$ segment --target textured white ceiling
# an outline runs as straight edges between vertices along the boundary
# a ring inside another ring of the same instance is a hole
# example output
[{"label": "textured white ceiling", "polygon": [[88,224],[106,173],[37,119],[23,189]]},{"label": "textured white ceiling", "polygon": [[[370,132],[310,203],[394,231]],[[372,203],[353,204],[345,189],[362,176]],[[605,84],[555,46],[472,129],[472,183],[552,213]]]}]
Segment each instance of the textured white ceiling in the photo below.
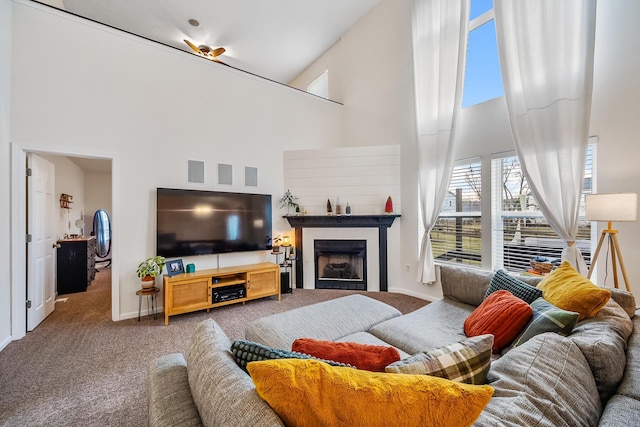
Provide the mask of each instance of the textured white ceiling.
[{"label": "textured white ceiling", "polygon": [[[189,52],[193,52],[183,41],[186,37],[196,45],[222,46],[227,50],[219,59],[229,65],[275,81],[287,84],[337,41],[355,23],[378,4],[379,0],[157,0],[40,0],[40,2],[59,8],[62,3],[66,11]],[[199,28],[189,25],[189,19],[197,19],[200,23]]]}]

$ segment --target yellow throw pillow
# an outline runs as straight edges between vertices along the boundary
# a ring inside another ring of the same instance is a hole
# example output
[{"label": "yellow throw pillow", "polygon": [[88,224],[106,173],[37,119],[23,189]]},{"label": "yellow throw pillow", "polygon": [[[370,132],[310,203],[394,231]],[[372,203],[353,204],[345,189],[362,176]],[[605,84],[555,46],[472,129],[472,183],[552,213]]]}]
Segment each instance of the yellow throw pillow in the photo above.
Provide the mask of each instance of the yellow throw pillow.
[{"label": "yellow throw pillow", "polygon": [[611,295],[611,291],[599,287],[595,285],[588,279],[577,272],[568,261],[564,261],[561,265],[539,283],[537,287],[543,291],[543,298],[552,304],[562,309],[579,313],[579,320],[589,317],[595,316],[598,312],[608,301]]},{"label": "yellow throw pillow", "polygon": [[472,385],[455,382],[441,378],[423,375],[381,373],[342,367],[334,367],[316,360],[296,359],[280,359],[267,361],[250,362],[247,367],[260,397],[264,399],[288,426],[382,426],[395,425],[418,426],[469,426],[474,422],[493,395],[493,387],[486,385]]}]

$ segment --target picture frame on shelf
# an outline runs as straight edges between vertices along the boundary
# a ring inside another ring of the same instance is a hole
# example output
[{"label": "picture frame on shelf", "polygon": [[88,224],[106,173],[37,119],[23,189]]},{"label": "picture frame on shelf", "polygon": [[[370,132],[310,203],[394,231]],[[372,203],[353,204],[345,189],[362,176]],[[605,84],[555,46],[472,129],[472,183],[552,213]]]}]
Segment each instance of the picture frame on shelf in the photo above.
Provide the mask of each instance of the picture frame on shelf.
[{"label": "picture frame on shelf", "polygon": [[168,276],[170,277],[174,276],[178,274],[182,274],[186,271],[184,271],[184,267],[182,259],[177,259],[175,260],[171,260],[166,262],[167,272]]}]

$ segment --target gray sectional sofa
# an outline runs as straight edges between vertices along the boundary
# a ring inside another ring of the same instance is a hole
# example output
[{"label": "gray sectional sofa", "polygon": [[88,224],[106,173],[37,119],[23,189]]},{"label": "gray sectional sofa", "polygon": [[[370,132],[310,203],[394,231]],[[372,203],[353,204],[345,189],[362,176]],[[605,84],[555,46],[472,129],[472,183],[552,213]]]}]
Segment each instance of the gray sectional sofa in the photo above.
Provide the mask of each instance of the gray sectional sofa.
[{"label": "gray sectional sofa", "polygon": [[[474,426],[628,426],[640,420],[640,331],[640,316],[635,316],[635,300],[630,293],[612,289],[612,298],[596,316],[579,322],[570,336],[563,337],[554,333],[543,333],[493,359],[487,381],[496,391]],[[493,273],[442,265],[438,270],[444,298],[406,315],[386,304],[361,295],[352,295],[263,318],[248,324],[245,334],[247,339],[277,348],[290,349],[294,339],[302,337],[395,346],[403,357],[464,339],[463,322],[482,301]],[[281,420],[257,394],[250,377],[236,365],[227,336],[212,319],[198,324],[187,355],[171,354],[155,360],[149,368],[149,425],[154,426],[231,426],[281,426]]]}]

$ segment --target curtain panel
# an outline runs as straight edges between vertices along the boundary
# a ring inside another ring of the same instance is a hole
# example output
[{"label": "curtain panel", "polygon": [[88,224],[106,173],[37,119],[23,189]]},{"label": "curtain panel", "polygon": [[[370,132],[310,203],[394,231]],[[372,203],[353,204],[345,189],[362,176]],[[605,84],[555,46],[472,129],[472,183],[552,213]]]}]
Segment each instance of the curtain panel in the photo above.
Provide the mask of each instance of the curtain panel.
[{"label": "curtain panel", "polygon": [[567,244],[562,254],[563,260],[568,260],[578,272],[586,274],[587,269],[580,250],[575,246],[588,140],[592,93],[596,6],[596,0],[530,0],[524,1],[494,0],[497,39],[506,101],[516,150],[524,173],[545,217],[553,229]]},{"label": "curtain panel", "polygon": [[464,77],[469,9],[468,0],[414,0],[412,12],[413,16],[413,46],[417,136],[417,151],[419,167],[419,196],[422,222],[425,230],[422,239],[417,280],[423,283],[431,283],[436,281],[430,233],[437,219],[450,182],[454,159],[455,137],[461,109],[462,90]]}]

